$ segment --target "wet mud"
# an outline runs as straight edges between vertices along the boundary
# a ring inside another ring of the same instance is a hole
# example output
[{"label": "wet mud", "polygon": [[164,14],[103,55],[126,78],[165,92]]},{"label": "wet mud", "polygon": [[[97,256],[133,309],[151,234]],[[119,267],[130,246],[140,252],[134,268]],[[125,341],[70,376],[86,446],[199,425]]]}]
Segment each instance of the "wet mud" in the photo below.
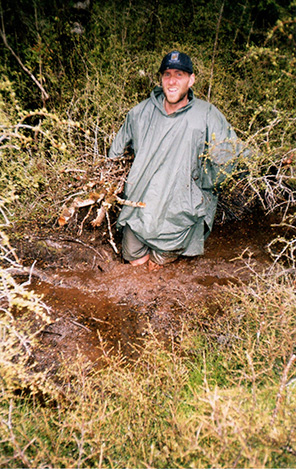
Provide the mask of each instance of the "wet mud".
[{"label": "wet mud", "polygon": [[[64,359],[73,360],[79,353],[94,366],[100,366],[108,356],[119,351],[130,361],[137,356],[142,343],[151,331],[165,340],[178,340],[183,321],[198,313],[205,306],[213,310],[216,306],[216,300],[226,286],[248,281],[253,271],[259,272],[268,268],[271,262],[266,246],[276,235],[277,228],[271,226],[271,221],[262,216],[252,216],[242,221],[216,226],[206,243],[204,255],[191,258],[181,258],[157,271],[149,272],[147,265],[133,267],[123,261],[120,255],[115,253],[108,241],[108,236],[104,238],[92,232],[77,238],[60,231],[53,231],[49,233],[31,233],[18,247],[18,254],[27,266],[34,265],[31,271],[31,282],[28,288],[43,296],[43,301],[50,307],[52,323],[45,328],[41,335],[41,348],[35,353],[39,369],[51,368],[54,373]],[[248,267],[251,261],[252,269]]]}]

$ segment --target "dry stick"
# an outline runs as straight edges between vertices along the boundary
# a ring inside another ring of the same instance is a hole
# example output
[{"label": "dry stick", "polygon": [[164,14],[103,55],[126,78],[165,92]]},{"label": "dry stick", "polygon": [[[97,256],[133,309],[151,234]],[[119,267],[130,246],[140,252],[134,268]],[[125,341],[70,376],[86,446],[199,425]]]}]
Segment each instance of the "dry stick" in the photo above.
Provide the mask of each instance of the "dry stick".
[{"label": "dry stick", "polygon": [[283,392],[286,386],[289,371],[296,359],[296,355],[292,354],[287,365],[284,370],[278,394],[277,395],[276,401],[276,405],[274,409],[271,424],[274,424],[274,422],[277,416],[282,398]]},{"label": "dry stick", "polygon": [[36,439],[37,438],[34,438],[23,448],[18,442],[14,432],[13,429],[12,419],[13,403],[12,398],[10,401],[8,421],[6,423],[3,419],[2,422],[8,427],[10,434],[10,439],[12,443],[14,451],[13,459],[14,457],[15,461],[19,457],[26,467],[30,467],[30,462],[25,453],[28,447],[34,443]]},{"label": "dry stick", "polygon": [[81,236],[83,229],[84,224],[85,222],[89,217],[92,211],[93,207],[94,206],[90,206],[90,207],[86,215],[82,221],[79,228],[78,235],[79,236]]},{"label": "dry stick", "polygon": [[[34,268],[32,271],[32,267],[24,267],[20,265],[15,266],[17,267],[10,267],[6,269],[6,273],[7,272],[12,275],[20,275],[29,274],[31,278],[32,276],[33,275],[38,278],[42,281],[50,283],[50,276],[44,273],[38,269]],[[26,283],[21,285],[26,287],[27,283],[29,286],[29,282],[24,282]]]},{"label": "dry stick", "polygon": [[110,218],[108,212],[107,210],[105,215],[107,220],[109,235],[110,237],[109,242],[111,245],[116,254],[118,254],[118,250],[116,244],[115,244],[111,228]]},{"label": "dry stick", "polygon": [[[62,237],[59,239],[66,241],[80,244],[93,251],[98,255],[101,260],[105,261],[105,260],[102,254],[94,248],[91,246],[85,243],[78,239],[70,238],[62,238]],[[104,269],[100,264],[99,265],[98,263],[98,267],[103,273]]]},{"label": "dry stick", "polygon": [[[7,226],[10,225],[10,222],[4,211],[0,205],[0,212],[2,215],[5,221],[5,225]],[[0,202],[1,204],[1,200],[0,198]]]},{"label": "dry stick", "polygon": [[26,286],[31,285],[32,276],[33,270],[37,261],[35,260],[30,268],[29,273],[29,280],[28,278],[27,282],[22,283],[22,287]]},{"label": "dry stick", "polygon": [[247,361],[252,374],[252,392],[254,404],[255,407],[256,401],[256,375],[253,362],[251,355],[247,352],[246,353]]},{"label": "dry stick", "polygon": [[241,15],[239,25],[238,23],[237,27],[233,41],[233,45],[235,43],[240,30],[240,27],[242,23],[244,14],[245,14],[246,8],[247,8],[248,0],[246,0],[244,6],[243,4],[243,9]]},{"label": "dry stick", "polygon": [[207,100],[210,101],[210,98],[212,85],[214,70],[215,57],[217,48],[219,31],[222,17],[224,6],[225,0],[224,0],[221,6],[220,12],[219,16],[216,30],[216,34],[213,52],[212,62],[210,75],[210,79],[208,93]]},{"label": "dry stick", "polygon": [[117,200],[119,204],[136,208],[144,208],[146,205],[146,203],[142,202],[136,202],[125,199],[119,198],[121,197],[116,196],[116,200]]},{"label": "dry stick", "polygon": [[93,332],[91,330],[82,324],[74,320],[70,319],[69,321],[73,324],[84,329],[89,332]]},{"label": "dry stick", "polygon": [[2,29],[0,29],[0,34],[3,40],[4,44],[8,49],[17,61],[21,67],[30,77],[42,92],[42,100],[45,101],[49,99],[49,96],[41,84],[36,78],[23,63],[8,43],[7,40],[4,27],[3,15],[1,15]]}]

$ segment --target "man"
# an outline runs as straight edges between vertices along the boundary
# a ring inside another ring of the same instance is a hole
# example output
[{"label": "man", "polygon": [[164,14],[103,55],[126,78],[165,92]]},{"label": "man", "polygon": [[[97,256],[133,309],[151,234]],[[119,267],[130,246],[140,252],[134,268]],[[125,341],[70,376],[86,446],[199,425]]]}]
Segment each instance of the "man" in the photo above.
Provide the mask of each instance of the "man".
[{"label": "man", "polygon": [[238,156],[241,150],[235,133],[223,115],[212,104],[195,98],[191,88],[195,80],[192,63],[190,56],[178,51],[172,51],[163,58],[160,68],[162,87],[155,87],[150,97],[130,110],[123,125],[114,139],[109,155],[112,159],[122,155],[127,148],[131,148],[135,156],[125,187],[125,198],[131,201],[143,203],[144,207],[139,208],[124,206],[118,219],[117,226],[123,229],[122,253],[124,258],[134,266],[141,265],[149,261],[149,270],[154,270],[180,256],[196,256],[204,253],[204,243],[212,228],[217,204],[217,191],[221,183],[236,165]]}]

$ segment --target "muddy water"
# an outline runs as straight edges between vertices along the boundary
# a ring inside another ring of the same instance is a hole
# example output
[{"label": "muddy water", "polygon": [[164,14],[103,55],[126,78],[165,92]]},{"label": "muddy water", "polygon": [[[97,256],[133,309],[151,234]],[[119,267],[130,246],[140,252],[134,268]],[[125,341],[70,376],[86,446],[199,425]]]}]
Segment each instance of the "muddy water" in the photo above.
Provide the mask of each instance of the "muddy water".
[{"label": "muddy water", "polygon": [[30,288],[43,296],[43,301],[51,307],[52,323],[42,332],[42,348],[37,355],[41,368],[46,366],[58,367],[62,356],[73,361],[78,353],[94,364],[101,364],[103,359],[120,350],[128,359],[137,356],[139,346],[145,338],[148,330],[152,330],[166,338],[177,337],[180,331],[182,320],[190,314],[197,314],[203,303],[212,303],[227,284],[247,281],[251,274],[250,270],[247,266],[250,252],[252,268],[258,271],[266,268],[271,262],[265,246],[275,237],[277,228],[270,226],[271,220],[256,218],[234,223],[227,226],[216,226],[207,242],[204,255],[193,258],[182,258],[156,272],[149,272],[146,265],[134,268],[122,261],[120,255],[115,255],[108,243],[96,247],[92,237],[92,244],[96,249],[97,255],[87,247],[87,240],[82,244],[68,243],[57,236],[55,243],[55,258],[50,247],[53,243],[52,239],[47,241],[48,248],[42,254],[38,253],[37,265],[43,266],[44,277],[35,277]]},{"label": "muddy water", "polygon": [[[40,281],[33,281],[32,288],[37,293],[43,295],[43,299],[51,308],[51,314],[53,321],[42,333],[43,344],[52,349],[50,354],[68,357],[72,357],[80,353],[92,362],[101,362],[105,355],[121,351],[123,355],[130,358],[136,356],[137,352],[136,347],[141,338],[144,325],[143,319],[136,310],[123,303],[117,303],[109,299],[102,292],[98,295],[86,293],[77,288],[53,286],[46,282]],[[48,361],[48,355],[43,358]]]}]

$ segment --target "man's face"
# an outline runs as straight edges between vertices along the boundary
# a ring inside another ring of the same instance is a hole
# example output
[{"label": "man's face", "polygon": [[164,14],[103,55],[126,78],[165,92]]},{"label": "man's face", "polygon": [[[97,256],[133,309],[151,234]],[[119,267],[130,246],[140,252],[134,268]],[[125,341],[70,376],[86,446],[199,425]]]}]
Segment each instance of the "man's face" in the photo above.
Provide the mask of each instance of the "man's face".
[{"label": "man's face", "polygon": [[187,96],[189,88],[194,84],[195,78],[194,74],[190,74],[186,72],[176,69],[169,69],[163,72],[162,79],[162,85],[163,89],[166,99],[169,104],[175,104],[180,103],[185,100]]}]

